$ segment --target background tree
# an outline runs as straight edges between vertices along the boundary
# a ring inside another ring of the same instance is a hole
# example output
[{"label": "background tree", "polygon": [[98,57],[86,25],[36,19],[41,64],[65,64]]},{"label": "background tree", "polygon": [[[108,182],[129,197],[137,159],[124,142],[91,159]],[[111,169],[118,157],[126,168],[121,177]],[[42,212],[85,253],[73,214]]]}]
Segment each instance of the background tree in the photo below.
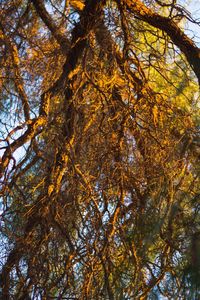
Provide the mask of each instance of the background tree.
[{"label": "background tree", "polygon": [[198,299],[200,291],[199,228],[199,114],[200,50],[184,29],[187,22],[199,24],[186,9],[173,0],[165,1],[113,1],[13,0],[1,1],[0,41],[1,49],[1,150],[2,156],[0,168],[1,180],[1,254],[0,299],[158,299],[162,296],[168,299]]}]

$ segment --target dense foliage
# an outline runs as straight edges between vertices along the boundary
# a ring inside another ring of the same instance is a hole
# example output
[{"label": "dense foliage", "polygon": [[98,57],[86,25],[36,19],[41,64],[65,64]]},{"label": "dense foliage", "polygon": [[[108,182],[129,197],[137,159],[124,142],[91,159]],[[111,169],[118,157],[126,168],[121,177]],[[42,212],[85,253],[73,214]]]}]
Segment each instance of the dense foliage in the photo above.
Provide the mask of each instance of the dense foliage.
[{"label": "dense foliage", "polygon": [[56,0],[0,0],[0,121],[1,155],[0,174],[1,178],[0,227],[0,299],[47,299],[107,299],[111,300],[140,299],[200,299],[200,238],[199,217],[200,129],[199,109],[200,51],[186,29],[189,24],[199,24],[177,0],[115,0],[111,1],[99,0],[72,1]]}]

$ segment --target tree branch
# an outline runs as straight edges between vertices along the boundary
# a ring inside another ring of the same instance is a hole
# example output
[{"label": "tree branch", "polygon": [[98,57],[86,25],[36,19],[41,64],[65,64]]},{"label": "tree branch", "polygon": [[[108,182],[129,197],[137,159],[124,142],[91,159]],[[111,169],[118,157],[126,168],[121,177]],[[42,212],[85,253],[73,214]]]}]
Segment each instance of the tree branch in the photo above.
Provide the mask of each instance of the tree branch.
[{"label": "tree branch", "polygon": [[47,11],[43,3],[43,1],[39,0],[32,0],[32,2],[35,8],[37,13],[48,28],[52,34],[53,36],[60,45],[64,51],[68,50],[70,43],[68,39],[62,34],[57,26]]},{"label": "tree branch", "polygon": [[144,21],[153,26],[165,32],[171,39],[176,46],[183,52],[186,57],[188,62],[192,68],[196,75],[200,85],[200,50],[195,44],[179,27],[173,20],[155,13],[154,11],[147,7],[139,0],[117,0],[117,2],[120,2],[127,7],[128,10],[139,17]]}]

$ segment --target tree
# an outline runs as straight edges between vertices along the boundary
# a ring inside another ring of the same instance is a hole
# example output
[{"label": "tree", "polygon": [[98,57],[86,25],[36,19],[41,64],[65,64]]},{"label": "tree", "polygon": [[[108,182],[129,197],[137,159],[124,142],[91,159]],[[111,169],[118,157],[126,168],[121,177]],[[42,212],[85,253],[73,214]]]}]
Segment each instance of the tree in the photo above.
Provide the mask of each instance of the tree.
[{"label": "tree", "polygon": [[1,150],[2,156],[0,168],[1,180],[1,264],[0,271],[1,299],[158,299],[162,296],[168,299],[198,299],[200,294],[199,225],[199,143],[199,115],[200,51],[185,29],[186,22],[199,24],[186,9],[173,0],[165,1],[151,0],[147,1],[133,0],[98,1],[94,0],[78,1],[46,0],[1,0],[0,40],[1,46]]}]

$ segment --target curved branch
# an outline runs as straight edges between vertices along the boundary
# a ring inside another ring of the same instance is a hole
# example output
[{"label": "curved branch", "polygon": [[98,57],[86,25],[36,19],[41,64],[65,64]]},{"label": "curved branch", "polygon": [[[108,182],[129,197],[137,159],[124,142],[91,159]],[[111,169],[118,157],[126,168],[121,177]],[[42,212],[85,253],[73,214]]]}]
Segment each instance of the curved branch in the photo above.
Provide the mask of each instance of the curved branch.
[{"label": "curved branch", "polygon": [[117,0],[117,2],[120,2],[127,7],[128,10],[139,17],[144,21],[153,26],[165,32],[171,39],[176,46],[183,52],[186,57],[188,62],[192,68],[196,75],[200,85],[200,50],[195,44],[192,39],[189,38],[179,27],[173,20],[167,17],[162,16],[156,13],[152,10],[144,5],[140,0]]}]

